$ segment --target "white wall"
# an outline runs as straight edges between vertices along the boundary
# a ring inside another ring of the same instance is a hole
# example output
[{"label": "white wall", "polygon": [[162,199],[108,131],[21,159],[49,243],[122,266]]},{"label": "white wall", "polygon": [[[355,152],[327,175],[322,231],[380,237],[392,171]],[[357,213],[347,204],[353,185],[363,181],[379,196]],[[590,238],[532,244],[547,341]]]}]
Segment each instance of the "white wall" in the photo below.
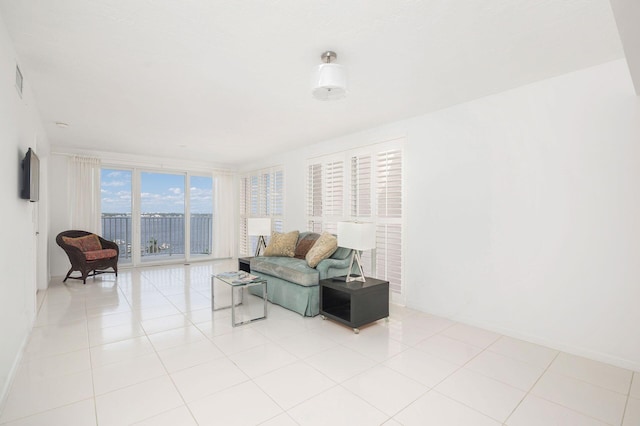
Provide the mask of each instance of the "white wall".
[{"label": "white wall", "polygon": [[[33,148],[44,164],[43,168],[46,173],[46,160],[48,153],[48,143],[43,131],[38,113],[29,90],[29,75],[24,73],[24,96],[20,98],[15,87],[16,56],[4,23],[0,17],[0,168],[2,175],[0,182],[0,193],[2,197],[0,216],[3,243],[0,247],[0,268],[2,275],[0,286],[0,404],[4,399],[24,348],[35,317],[36,287],[46,287],[47,276],[46,269],[47,226],[46,185],[42,187],[41,202],[31,203],[18,197],[21,183],[21,161],[29,147]],[[40,231],[40,235],[36,237],[36,231]]]},{"label": "white wall", "polygon": [[405,165],[406,175],[405,280],[407,303],[410,307],[640,371],[640,339],[636,328],[640,321],[640,132],[640,98],[636,98],[625,61],[620,60],[537,83],[419,117],[336,139],[248,165],[246,170],[277,164],[285,165],[287,229],[305,229],[305,159],[316,156],[406,135]]}]

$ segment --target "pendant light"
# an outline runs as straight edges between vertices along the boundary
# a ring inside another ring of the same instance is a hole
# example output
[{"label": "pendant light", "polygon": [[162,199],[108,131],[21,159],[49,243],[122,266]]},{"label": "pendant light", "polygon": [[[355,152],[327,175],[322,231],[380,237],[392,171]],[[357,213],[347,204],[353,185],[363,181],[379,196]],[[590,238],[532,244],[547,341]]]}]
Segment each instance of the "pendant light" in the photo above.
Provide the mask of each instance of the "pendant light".
[{"label": "pendant light", "polygon": [[337,100],[342,99],[346,96],[347,88],[347,82],[346,73],[343,66],[332,62],[337,59],[337,54],[332,51],[325,51],[321,56],[323,63],[319,65],[313,76],[312,87],[312,93],[314,97],[319,100]]}]

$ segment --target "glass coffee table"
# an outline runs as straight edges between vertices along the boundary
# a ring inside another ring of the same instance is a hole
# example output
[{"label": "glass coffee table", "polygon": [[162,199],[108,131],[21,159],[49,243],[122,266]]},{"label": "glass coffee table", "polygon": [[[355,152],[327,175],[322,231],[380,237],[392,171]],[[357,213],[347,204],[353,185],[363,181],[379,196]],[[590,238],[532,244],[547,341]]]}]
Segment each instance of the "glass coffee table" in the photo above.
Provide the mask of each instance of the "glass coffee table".
[{"label": "glass coffee table", "polygon": [[[232,316],[232,326],[234,327],[267,318],[267,280],[255,276],[243,271],[233,272],[224,272],[211,275],[211,303],[212,311],[216,311],[231,308]],[[262,316],[255,317],[248,320],[236,322],[236,307],[243,304],[244,300],[244,293],[245,289],[256,286],[262,286],[262,295],[264,306]],[[217,279],[231,288],[231,305],[215,308],[214,301],[215,294],[214,290],[214,283]],[[238,289],[240,292],[239,301],[236,300],[236,292]]]}]

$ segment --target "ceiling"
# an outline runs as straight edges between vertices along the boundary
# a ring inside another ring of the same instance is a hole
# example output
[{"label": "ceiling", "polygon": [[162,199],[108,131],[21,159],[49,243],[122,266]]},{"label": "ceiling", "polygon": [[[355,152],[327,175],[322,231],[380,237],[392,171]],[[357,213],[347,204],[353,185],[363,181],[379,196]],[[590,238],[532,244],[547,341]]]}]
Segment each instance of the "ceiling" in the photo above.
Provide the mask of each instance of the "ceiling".
[{"label": "ceiling", "polygon": [[[0,15],[9,30],[26,83],[32,88],[51,144],[56,150],[92,150],[197,160],[233,166],[271,154],[435,110],[625,56],[608,0],[319,0],[0,0]],[[313,99],[310,92],[311,74],[324,50],[334,50],[349,74],[349,95],[342,101],[324,102]],[[69,123],[69,128],[57,127],[56,122]]]}]

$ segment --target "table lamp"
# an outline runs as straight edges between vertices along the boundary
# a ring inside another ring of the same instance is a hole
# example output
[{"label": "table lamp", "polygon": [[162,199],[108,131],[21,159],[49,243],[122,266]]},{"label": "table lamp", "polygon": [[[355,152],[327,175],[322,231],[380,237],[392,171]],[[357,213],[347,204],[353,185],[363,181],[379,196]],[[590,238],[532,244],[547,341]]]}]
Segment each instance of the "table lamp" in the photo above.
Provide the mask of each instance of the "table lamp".
[{"label": "table lamp", "polygon": [[271,218],[248,218],[248,232],[247,232],[249,236],[258,236],[258,242],[256,248],[255,256],[259,256],[261,249],[266,247],[265,235],[271,235]]},{"label": "table lamp", "polygon": [[[353,251],[350,262],[348,272],[345,278],[345,282],[360,281],[365,282],[364,274],[360,252],[364,250],[374,249],[376,245],[375,230],[375,224],[371,223],[357,222],[338,222],[337,227],[338,246],[352,249]],[[358,267],[361,276],[351,276],[354,259]]]}]

